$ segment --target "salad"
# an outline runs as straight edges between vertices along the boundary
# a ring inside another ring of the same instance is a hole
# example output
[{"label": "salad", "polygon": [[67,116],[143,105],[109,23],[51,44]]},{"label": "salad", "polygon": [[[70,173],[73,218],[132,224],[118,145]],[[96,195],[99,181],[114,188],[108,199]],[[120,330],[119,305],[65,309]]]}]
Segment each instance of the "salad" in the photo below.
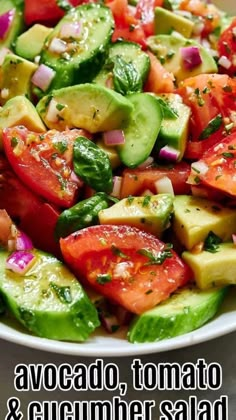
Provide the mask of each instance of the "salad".
[{"label": "salad", "polygon": [[0,7],[0,300],[1,314],[13,317],[31,333],[49,339],[83,342],[102,325],[109,335],[125,326],[130,343],[154,342],[190,332],[205,324],[217,314],[226,295],[235,283],[236,227],[236,20],[211,3],[200,0],[142,0],[66,1],[2,0]]}]

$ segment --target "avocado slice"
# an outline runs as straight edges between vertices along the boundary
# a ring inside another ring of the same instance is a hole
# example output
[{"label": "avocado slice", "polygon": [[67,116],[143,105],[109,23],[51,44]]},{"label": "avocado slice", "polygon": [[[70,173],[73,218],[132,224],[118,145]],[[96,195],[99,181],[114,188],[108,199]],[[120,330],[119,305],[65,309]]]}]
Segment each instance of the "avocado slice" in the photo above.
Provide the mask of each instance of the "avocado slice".
[{"label": "avocado slice", "polygon": [[47,27],[41,24],[35,24],[24,32],[18,36],[15,42],[15,52],[20,56],[26,59],[33,61],[35,57],[39,55],[43,47],[45,41],[48,35],[52,32],[52,28]]},{"label": "avocado slice", "polygon": [[10,99],[16,96],[21,95],[27,96],[30,100],[32,96],[31,93],[31,78],[34,72],[37,70],[38,66],[34,63],[24,59],[17,55],[10,53],[5,56],[3,63],[1,67],[0,82],[0,87],[1,91],[0,98],[0,104],[2,105],[6,103]]},{"label": "avocado slice", "polygon": [[129,197],[121,200],[109,208],[101,210],[98,215],[100,224],[128,224],[153,234],[160,238],[164,230],[170,226],[170,220],[173,210],[173,197],[169,194],[157,194],[157,195],[138,197]]},{"label": "avocado slice", "polygon": [[24,0],[1,0],[0,5],[0,15],[2,15],[10,11],[12,12],[13,19],[8,31],[3,39],[0,39],[0,48],[5,47],[10,48],[14,46],[14,42],[19,34],[21,33],[24,28],[24,19],[23,14]]},{"label": "avocado slice", "polygon": [[[53,128],[60,130],[76,127],[85,129],[92,133],[122,128],[128,120],[133,109],[132,103],[126,98],[120,94],[108,88],[95,84],[86,83],[55,90],[49,95],[44,96],[38,103],[36,108],[47,127],[52,129]],[[50,109],[53,108],[52,117]]]},{"label": "avocado slice", "polygon": [[185,195],[179,195],[174,197],[174,211],[172,228],[178,239],[189,251],[196,245],[202,242],[204,242],[210,231],[221,238],[223,242],[230,240],[232,235],[236,230],[236,214],[235,209],[230,209],[215,201],[208,200],[204,198]]},{"label": "avocado slice", "polygon": [[177,150],[178,152],[178,162],[182,159],[185,151],[188,137],[190,117],[191,115],[191,108],[184,104],[180,95],[171,93],[161,95],[161,97],[167,104],[172,110],[174,110],[177,116],[176,118],[172,118],[164,116],[158,136],[155,149],[159,152],[161,148],[167,145]]},{"label": "avocado slice", "polygon": [[134,318],[129,328],[128,335],[129,341],[133,343],[154,342],[182,335],[192,331],[200,327],[213,318],[219,309],[226,294],[228,289],[227,287],[221,287],[208,289],[203,291],[192,285],[178,290],[169,298],[154,308]]},{"label": "avocado slice", "polygon": [[[155,54],[167,71],[173,73],[176,79],[177,84],[178,83],[186,78],[205,73],[216,73],[218,70],[217,65],[214,59],[210,53],[200,44],[196,41],[188,39],[182,36],[177,36],[174,34],[169,35],[165,34],[161,34],[148,37],[147,42],[148,48]],[[184,67],[181,55],[181,48],[190,46],[197,46],[202,60],[201,64],[189,70]]]},{"label": "avocado slice", "polygon": [[4,251],[0,251],[0,291],[4,298],[8,309],[16,318],[21,323],[31,332],[41,337],[58,340],[85,341],[99,324],[97,311],[78,281],[70,271],[58,260],[53,256],[37,250],[33,250],[36,260],[32,267],[23,275],[18,274],[4,267],[8,253]]},{"label": "avocado slice", "polygon": [[214,286],[220,286],[225,285],[236,284],[236,278],[235,274],[236,266],[236,246],[231,242],[226,242],[219,244],[216,252],[211,252],[204,250],[198,253],[193,253],[189,251],[184,251],[182,255],[183,260],[189,265],[193,272],[196,283],[199,288],[204,289]]},{"label": "avocado slice", "polygon": [[0,110],[0,151],[2,147],[2,132],[4,128],[13,127],[18,125],[22,125],[32,131],[39,132],[45,132],[46,128],[36,110],[33,104],[24,96],[15,96],[7,101],[4,105]]},{"label": "avocado slice", "polygon": [[173,30],[178,32],[187,38],[190,38],[194,27],[194,22],[188,19],[162,7],[156,7],[155,9],[154,26],[155,24],[154,34],[170,34]]}]

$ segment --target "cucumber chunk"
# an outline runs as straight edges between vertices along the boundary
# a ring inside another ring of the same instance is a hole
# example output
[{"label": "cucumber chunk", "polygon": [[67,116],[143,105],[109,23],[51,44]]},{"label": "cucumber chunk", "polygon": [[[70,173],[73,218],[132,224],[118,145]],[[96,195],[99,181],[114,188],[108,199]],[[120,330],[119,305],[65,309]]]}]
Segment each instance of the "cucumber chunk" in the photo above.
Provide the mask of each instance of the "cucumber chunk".
[{"label": "cucumber chunk", "polygon": [[162,118],[162,111],[157,99],[153,96],[147,93],[138,93],[136,94],[128,95],[127,97],[134,106],[134,109],[131,115],[129,123],[124,128],[125,143],[117,147],[118,152],[120,159],[127,167],[134,168],[146,160],[150,155],[155,144],[161,126]]},{"label": "cucumber chunk", "polygon": [[[46,39],[41,54],[41,58],[40,62],[50,67],[55,70],[56,74],[49,88],[50,90],[85,82],[91,81],[101,69],[106,57],[114,26],[114,21],[110,9],[102,5],[94,3],[90,3],[73,8],[63,17]],[[65,25],[74,23],[80,24],[80,30],[78,37],[74,38],[66,36],[63,31]],[[57,48],[54,48],[55,43],[63,46],[62,51],[58,52]]]},{"label": "cucumber chunk", "polygon": [[24,275],[20,275],[5,268],[5,264],[8,253],[4,251],[0,251],[0,290],[6,303],[7,308],[19,322],[25,326],[31,332],[41,337],[58,340],[81,341],[85,341],[99,324],[97,311],[78,281],[70,271],[58,260],[55,257],[37,250],[33,250],[36,257],[36,262]]},{"label": "cucumber chunk", "polygon": [[203,291],[194,286],[180,289],[176,292],[167,300],[160,304],[156,307],[146,312],[139,316],[135,317],[128,331],[128,340],[133,343],[154,342],[170,338],[190,332],[200,327],[212,318],[217,312],[225,296],[228,289],[227,287],[213,288]]},{"label": "cucumber chunk", "polygon": [[150,68],[150,60],[148,54],[145,53],[138,44],[132,42],[124,41],[117,41],[110,46],[108,58],[101,70],[98,74],[93,82],[114,88],[114,64],[117,57],[119,57],[124,60],[124,62],[132,65],[137,72],[139,78],[141,83],[141,89],[146,79]]}]

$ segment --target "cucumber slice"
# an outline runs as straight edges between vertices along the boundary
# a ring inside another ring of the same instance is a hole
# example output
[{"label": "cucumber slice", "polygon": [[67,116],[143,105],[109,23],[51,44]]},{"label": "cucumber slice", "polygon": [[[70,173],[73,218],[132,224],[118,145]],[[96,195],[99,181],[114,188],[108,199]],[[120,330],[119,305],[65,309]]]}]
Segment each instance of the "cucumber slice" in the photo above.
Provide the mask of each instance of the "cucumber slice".
[{"label": "cucumber slice", "polygon": [[[41,58],[40,62],[54,69],[56,73],[48,90],[56,89],[75,84],[91,81],[100,70],[105,60],[114,26],[114,22],[112,14],[109,8],[99,4],[93,3],[89,3],[73,8],[63,17],[46,39],[44,46],[41,52]],[[62,26],[76,22],[80,25],[80,32],[77,38],[66,37],[61,35]],[[62,52],[56,53],[57,48],[54,48],[55,43],[62,42]]]},{"label": "cucumber slice", "polygon": [[173,294],[170,298],[153,309],[146,312],[139,316],[135,317],[128,331],[128,338],[131,343],[153,342],[170,338],[190,332],[200,327],[212,318],[217,312],[226,294],[228,287],[218,288],[214,288],[203,291],[195,287],[186,287],[179,290]]},{"label": "cucumber slice", "polygon": [[118,152],[120,159],[127,167],[134,168],[146,160],[150,155],[155,144],[161,126],[162,118],[162,113],[160,105],[155,97],[147,93],[138,93],[127,96],[130,102],[135,106],[130,118],[130,122],[126,125],[124,129],[125,143],[117,147]]},{"label": "cucumber slice", "polygon": [[41,337],[58,340],[85,341],[99,324],[97,312],[94,306],[91,302],[78,281],[70,271],[59,261],[54,256],[35,250],[36,262],[24,275],[20,275],[5,268],[5,263],[8,253],[4,251],[0,251],[0,292],[2,293],[8,309],[20,323],[24,325],[31,332]]},{"label": "cucumber slice", "polygon": [[112,79],[113,77],[113,73],[109,62],[117,56],[121,57],[125,62],[132,64],[138,73],[143,85],[145,81],[149,71],[150,67],[150,61],[149,57],[141,48],[138,44],[126,41],[117,41],[110,47],[107,61],[103,67],[94,80],[95,83],[101,84],[107,86],[108,81],[112,85],[109,87],[113,88],[113,83]]}]

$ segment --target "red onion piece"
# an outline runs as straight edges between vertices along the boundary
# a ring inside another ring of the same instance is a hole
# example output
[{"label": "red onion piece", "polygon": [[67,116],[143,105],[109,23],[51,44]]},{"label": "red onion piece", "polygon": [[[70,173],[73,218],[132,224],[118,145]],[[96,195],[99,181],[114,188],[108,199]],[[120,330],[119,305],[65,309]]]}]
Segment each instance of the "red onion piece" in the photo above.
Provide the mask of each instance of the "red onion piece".
[{"label": "red onion piece", "polygon": [[68,23],[63,24],[60,30],[60,34],[61,38],[76,38],[80,37],[82,27],[80,22],[71,22],[73,23],[68,22]]},{"label": "red onion piece", "polygon": [[187,70],[190,70],[196,67],[202,63],[202,59],[200,54],[199,47],[197,46],[189,46],[187,47],[182,47],[180,50],[180,51],[184,66]]},{"label": "red onion piece", "polygon": [[167,145],[163,147],[162,147],[159,152],[159,158],[162,159],[170,161],[175,162],[177,161],[180,154],[180,152],[172,147]]},{"label": "red onion piece", "polygon": [[144,169],[152,165],[154,161],[154,158],[151,156],[149,156],[146,160],[139,165],[138,166],[137,168],[140,169]]},{"label": "red onion piece", "polygon": [[14,17],[15,13],[15,9],[12,9],[1,15],[0,16],[0,39],[4,39],[9,29],[12,24]]},{"label": "red onion piece", "polygon": [[31,240],[24,232],[20,231],[17,232],[16,243],[16,250],[19,251],[24,251],[31,250],[33,249],[33,245]]},{"label": "red onion piece", "polygon": [[120,198],[120,194],[122,181],[122,177],[118,176],[114,176],[113,179],[113,189],[110,195],[119,199]]},{"label": "red onion piece", "polygon": [[62,40],[59,38],[53,38],[50,44],[48,50],[54,53],[60,54],[66,52],[67,48],[67,43]]},{"label": "red onion piece", "polygon": [[4,47],[2,47],[0,51],[0,66],[2,65],[7,54],[11,53],[11,52],[8,48]]},{"label": "red onion piece", "polygon": [[174,196],[174,191],[173,187],[172,182],[167,176],[163,176],[163,177],[159,179],[154,183],[156,190],[158,194],[170,194]]},{"label": "red onion piece", "polygon": [[6,268],[11,270],[16,273],[21,274],[23,274],[30,268],[34,261],[36,257],[32,253],[24,251],[15,251],[7,258],[6,263]]},{"label": "red onion piece", "polygon": [[125,139],[124,135],[123,130],[111,130],[103,133],[103,135],[104,143],[109,146],[121,145],[125,143]]},{"label": "red onion piece", "polygon": [[55,71],[49,67],[43,64],[40,64],[38,68],[33,75],[31,80],[33,84],[41,89],[41,90],[46,91],[53,79],[55,75]]},{"label": "red onion piece", "polygon": [[235,245],[236,245],[236,234],[232,234],[232,240]]}]

